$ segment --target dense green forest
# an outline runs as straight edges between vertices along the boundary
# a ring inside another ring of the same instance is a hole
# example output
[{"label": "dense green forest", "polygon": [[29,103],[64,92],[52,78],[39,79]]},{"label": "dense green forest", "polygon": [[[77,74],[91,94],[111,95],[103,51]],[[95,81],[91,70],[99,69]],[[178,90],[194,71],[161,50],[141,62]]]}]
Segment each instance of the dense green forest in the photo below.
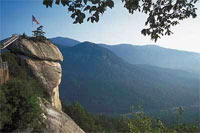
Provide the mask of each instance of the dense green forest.
[{"label": "dense green forest", "polygon": [[0,115],[1,113],[0,122],[0,132],[11,132],[24,131],[27,129],[33,129],[33,131],[40,131],[44,125],[38,123],[42,120],[42,119],[41,115],[42,111],[39,105],[39,101],[38,97],[43,97],[48,99],[48,96],[40,82],[35,79],[28,74],[18,63],[15,54],[8,52],[3,52],[2,57],[3,61],[7,61],[8,63],[10,78],[10,80],[6,83],[0,86]]},{"label": "dense green forest", "polygon": [[[41,114],[42,112],[39,106],[38,96],[48,99],[48,96],[44,90],[41,84],[28,73],[23,67],[18,64],[15,54],[9,52],[5,52],[2,56],[4,61],[7,61],[9,66],[10,81],[3,85],[1,85],[0,92],[0,99],[1,103],[0,110],[1,117],[0,118],[0,132],[26,131],[26,129],[35,129],[32,131],[40,131],[45,126],[37,123],[42,120]],[[74,104],[67,105],[63,104],[63,111],[67,113],[84,131],[89,132],[140,132],[170,132],[200,132],[200,127],[195,123],[190,124],[190,123],[183,124],[181,120],[184,115],[186,111],[185,109],[183,113],[178,112],[174,114],[172,113],[175,123],[165,124],[167,122],[162,122],[161,119],[154,118],[141,112],[138,113],[134,111],[127,115],[123,115],[119,117],[110,117],[103,115],[99,115],[91,113],[84,109],[84,107],[77,102],[72,103]]]},{"label": "dense green forest", "polygon": [[149,132],[156,133],[164,133],[168,132],[172,133],[193,132],[195,133],[200,131],[200,127],[199,127],[198,123],[194,123],[186,124],[182,123],[181,120],[184,114],[184,109],[180,107],[180,108],[177,109],[175,114],[174,114],[176,123],[168,125],[167,125],[162,121],[158,118],[153,118],[143,113],[142,108],[140,112],[135,113],[133,109],[130,117],[123,115],[119,117],[110,117],[103,115],[97,115],[89,113],[85,110],[83,106],[82,106],[77,102],[72,103],[74,104],[68,105],[62,105],[63,107],[63,111],[69,115],[84,131],[89,132],[98,132],[107,133],[120,132],[129,133],[127,132],[133,133],[146,132],[151,133]]},{"label": "dense green forest", "polygon": [[59,46],[64,58],[64,62],[62,62],[63,74],[60,89],[61,100],[69,102],[78,101],[82,105],[90,112],[107,114],[108,115],[117,115],[127,113],[129,112],[129,107],[133,105],[135,106],[140,105],[146,110],[154,112],[156,110],[168,109],[179,106],[190,106],[199,102],[199,82],[198,75],[183,71],[177,70],[167,69],[146,65],[136,65],[130,64],[119,57],[109,50],[89,42],[85,42],[72,47]]}]

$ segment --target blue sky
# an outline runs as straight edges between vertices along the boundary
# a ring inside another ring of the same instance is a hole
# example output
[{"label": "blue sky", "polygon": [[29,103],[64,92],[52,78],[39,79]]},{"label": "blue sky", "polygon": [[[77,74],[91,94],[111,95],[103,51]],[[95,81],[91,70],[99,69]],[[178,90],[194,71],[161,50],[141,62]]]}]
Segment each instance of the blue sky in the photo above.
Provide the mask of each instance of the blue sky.
[{"label": "blue sky", "polygon": [[183,50],[189,51],[200,52],[200,2],[197,4],[199,16],[195,19],[190,19],[180,22],[180,25],[173,28],[174,34],[167,37],[163,37],[155,43],[151,41],[149,37],[144,37],[141,33],[142,28],[144,28],[144,23],[146,19],[145,15],[139,13],[135,13],[134,15],[129,14],[120,2],[116,3],[114,9],[107,11],[100,19],[99,23],[93,24],[86,22],[82,24],[78,24],[74,25],[72,20],[67,12],[66,7],[61,6],[53,5],[53,8],[47,8],[42,4],[42,0],[0,0],[0,40],[8,37],[14,33],[22,34],[24,32],[29,35],[33,34],[31,31],[36,29],[36,24],[32,25],[32,16],[33,14],[43,27],[47,37],[56,37],[58,36],[67,37],[81,41],[89,41],[97,43],[104,43],[112,45],[115,44],[125,43],[137,45],[155,44],[164,47]]}]

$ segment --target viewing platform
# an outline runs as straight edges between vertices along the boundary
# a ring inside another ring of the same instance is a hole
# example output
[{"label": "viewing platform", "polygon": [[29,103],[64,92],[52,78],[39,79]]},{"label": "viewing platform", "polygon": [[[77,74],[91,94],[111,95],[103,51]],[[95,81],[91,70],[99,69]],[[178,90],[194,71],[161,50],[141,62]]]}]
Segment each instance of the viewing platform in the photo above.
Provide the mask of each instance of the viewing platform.
[{"label": "viewing platform", "polygon": [[4,49],[18,39],[20,37],[18,35],[14,34],[15,35],[11,35],[13,36],[11,37],[0,45],[0,50]]},{"label": "viewing platform", "polygon": [[7,82],[9,79],[9,71],[7,62],[3,62],[1,56],[1,50],[5,49],[5,48],[11,44],[19,38],[19,36],[15,34],[14,35],[4,42],[0,44],[0,85]]}]

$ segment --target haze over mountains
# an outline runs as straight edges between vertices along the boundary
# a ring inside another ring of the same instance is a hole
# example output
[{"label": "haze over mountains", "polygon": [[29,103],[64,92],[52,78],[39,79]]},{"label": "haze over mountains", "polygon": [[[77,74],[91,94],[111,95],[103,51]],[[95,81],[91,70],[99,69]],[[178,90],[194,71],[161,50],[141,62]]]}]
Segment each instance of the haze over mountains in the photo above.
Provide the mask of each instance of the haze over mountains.
[{"label": "haze over mountains", "polygon": [[[132,64],[144,64],[161,67],[166,68],[182,70],[195,73],[200,75],[200,53],[198,53],[190,52],[164,48],[157,45],[147,45],[141,46],[128,44],[110,45],[102,44],[98,44],[101,46],[111,50],[113,52],[120,57],[126,61]],[[72,39],[59,37],[58,37],[50,39],[55,43],[57,44],[61,44],[65,46],[74,46],[80,43],[79,41],[76,41]]]},{"label": "haze over mountains", "polygon": [[74,46],[82,42],[73,39],[61,37],[57,37],[49,39],[54,43],[59,45],[70,46],[68,47],[73,46]]},{"label": "haze over mountains", "polygon": [[[199,99],[199,81],[198,74],[188,72],[181,70],[161,68],[159,67],[147,65],[141,61],[139,62],[136,56],[137,64],[128,63],[131,62],[123,59],[118,56],[108,48],[103,47],[90,42],[86,42],[78,44],[69,44],[66,40],[62,45],[58,45],[64,57],[64,61],[62,64],[63,74],[60,92],[61,99],[65,102],[69,102],[78,101],[90,112],[110,114],[115,113],[119,114],[129,112],[129,107],[132,105],[136,106],[138,105],[142,105],[144,109],[149,110],[160,109],[164,109],[177,106],[189,106],[198,103]],[[146,46],[154,49],[158,48],[163,50],[161,53],[166,50],[157,46]],[[183,51],[171,51],[176,54]],[[145,51],[149,51],[149,48],[146,49],[142,47]],[[190,55],[189,52],[182,52],[188,55]],[[166,49],[170,55],[171,50]],[[125,47],[128,45],[123,45],[119,47]],[[137,55],[139,56],[139,51],[137,51]],[[71,46],[67,48],[65,45]],[[193,54],[199,56],[195,53],[190,53]],[[155,56],[150,57],[155,59]]]},{"label": "haze over mountains", "polygon": [[189,52],[171,49],[164,48],[156,45],[149,45],[139,46],[127,44],[113,45],[115,46],[108,45],[104,45],[102,44],[101,46],[105,47],[111,50],[118,55],[118,56],[132,64],[146,64],[161,67],[166,68],[177,69],[191,72],[200,73],[200,54],[198,53]]}]

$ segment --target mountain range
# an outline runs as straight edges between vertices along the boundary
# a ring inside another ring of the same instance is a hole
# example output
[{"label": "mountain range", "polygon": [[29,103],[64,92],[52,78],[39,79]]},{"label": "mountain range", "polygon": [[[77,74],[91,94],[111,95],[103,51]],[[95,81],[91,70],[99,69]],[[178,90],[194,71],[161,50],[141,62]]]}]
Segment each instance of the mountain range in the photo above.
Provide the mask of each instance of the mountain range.
[{"label": "mountain range", "polygon": [[[124,60],[132,64],[144,64],[166,68],[182,70],[195,73],[200,75],[200,53],[198,53],[183,51],[172,49],[164,48],[157,45],[147,45],[141,46],[137,45],[125,44],[114,45],[98,44],[99,45],[108,49],[115,53],[118,56]],[[72,39],[60,37],[50,39],[56,44],[61,44],[64,46],[74,46],[80,43],[81,42]]]},{"label": "mountain range", "polygon": [[55,38],[50,38],[51,41],[56,44],[66,46],[70,46],[68,47],[73,46],[74,46],[80,43],[81,42],[73,39],[61,37],[53,37]]},{"label": "mountain range", "polygon": [[132,64],[146,64],[160,67],[174,69],[182,70],[190,72],[199,73],[200,73],[200,53],[196,53],[183,51],[172,49],[164,48],[157,45],[148,45],[140,46],[127,44],[113,45],[104,45],[102,44],[100,45],[111,50],[112,51],[120,57],[125,60]]},{"label": "mountain range", "polygon": [[[62,62],[63,75],[60,90],[61,99],[65,102],[79,101],[88,111],[96,113],[113,114],[115,113],[120,114],[129,112],[129,107],[132,105],[136,106],[141,105],[146,110],[166,109],[167,108],[179,106],[188,106],[199,102],[199,79],[198,74],[176,69],[158,67],[158,66],[144,63],[144,62],[132,64],[118,55],[109,48],[105,48],[106,46],[99,45],[89,42],[85,42],[77,44],[69,44],[66,42],[61,45],[58,45],[64,57],[64,62]],[[146,46],[149,47],[155,47],[164,50],[164,49],[157,46]],[[178,54],[183,51],[172,51]],[[165,49],[170,53],[170,49]],[[161,57],[165,55],[156,55]],[[190,53],[195,55],[196,53]]]}]

